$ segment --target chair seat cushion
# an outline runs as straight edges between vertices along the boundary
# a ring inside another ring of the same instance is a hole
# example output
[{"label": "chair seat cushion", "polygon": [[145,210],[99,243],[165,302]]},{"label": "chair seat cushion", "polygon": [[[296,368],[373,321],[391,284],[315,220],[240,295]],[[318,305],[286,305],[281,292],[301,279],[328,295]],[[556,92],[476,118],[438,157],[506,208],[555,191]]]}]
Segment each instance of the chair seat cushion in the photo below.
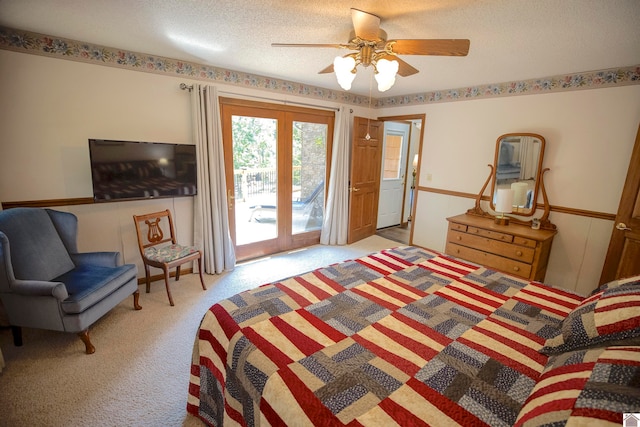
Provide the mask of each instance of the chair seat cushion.
[{"label": "chair seat cushion", "polygon": [[127,264],[117,267],[108,267],[89,265],[80,266],[52,280],[61,282],[65,284],[69,296],[61,303],[61,307],[66,314],[76,314],[81,313],[106,297],[133,279],[136,280],[137,269],[134,264]]},{"label": "chair seat cushion", "polygon": [[177,244],[173,244],[162,247],[152,247],[146,248],[144,253],[146,258],[150,260],[163,263],[167,263],[190,255],[199,251],[195,246],[184,246]]}]

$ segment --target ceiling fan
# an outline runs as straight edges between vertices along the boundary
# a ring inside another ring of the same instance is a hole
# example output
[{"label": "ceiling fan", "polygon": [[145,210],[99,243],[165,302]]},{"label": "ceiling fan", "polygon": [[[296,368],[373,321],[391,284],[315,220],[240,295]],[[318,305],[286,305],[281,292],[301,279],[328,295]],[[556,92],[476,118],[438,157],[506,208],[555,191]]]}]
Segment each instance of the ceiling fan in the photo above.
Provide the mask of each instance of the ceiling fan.
[{"label": "ceiling fan", "polygon": [[358,64],[366,67],[373,65],[380,92],[389,89],[395,81],[396,73],[404,77],[419,73],[417,69],[401,59],[396,55],[428,55],[451,56],[467,56],[471,42],[467,39],[397,39],[387,40],[387,33],[380,28],[380,18],[374,14],[351,8],[352,21],[354,29],[351,33],[349,42],[345,44],[307,44],[271,43],[275,47],[331,47],[356,51],[341,57],[337,57],[333,64],[321,70],[319,74],[335,72],[341,86],[346,90],[350,89]]}]

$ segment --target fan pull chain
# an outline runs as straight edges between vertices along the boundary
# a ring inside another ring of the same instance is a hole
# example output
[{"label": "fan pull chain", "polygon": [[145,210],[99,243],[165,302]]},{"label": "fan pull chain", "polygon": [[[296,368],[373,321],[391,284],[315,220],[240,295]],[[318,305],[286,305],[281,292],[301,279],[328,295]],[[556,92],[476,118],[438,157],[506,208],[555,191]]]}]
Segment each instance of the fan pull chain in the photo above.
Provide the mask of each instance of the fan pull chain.
[{"label": "fan pull chain", "polygon": [[369,134],[370,129],[370,125],[371,107],[371,97],[372,93],[373,77],[374,73],[372,73],[371,76],[370,80],[369,101],[368,100],[369,106],[369,112],[367,122],[367,132],[365,138],[368,142],[371,138],[370,133]]}]

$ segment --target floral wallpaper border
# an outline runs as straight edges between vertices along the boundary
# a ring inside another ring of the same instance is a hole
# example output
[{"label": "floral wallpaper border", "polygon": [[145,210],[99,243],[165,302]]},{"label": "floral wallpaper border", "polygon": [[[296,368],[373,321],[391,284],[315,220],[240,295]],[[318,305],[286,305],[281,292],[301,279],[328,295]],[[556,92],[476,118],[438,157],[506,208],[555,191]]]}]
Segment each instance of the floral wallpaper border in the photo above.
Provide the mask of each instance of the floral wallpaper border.
[{"label": "floral wallpaper border", "polygon": [[[158,56],[128,51],[62,38],[8,28],[0,26],[0,49],[59,58],[152,73],[186,77],[191,79],[215,82],[355,105],[369,105],[369,97],[289,81]],[[384,97],[373,100],[372,106],[377,108],[435,103],[518,95],[536,94],[627,85],[640,84],[640,65],[576,73],[535,79],[419,93],[400,96]]]}]

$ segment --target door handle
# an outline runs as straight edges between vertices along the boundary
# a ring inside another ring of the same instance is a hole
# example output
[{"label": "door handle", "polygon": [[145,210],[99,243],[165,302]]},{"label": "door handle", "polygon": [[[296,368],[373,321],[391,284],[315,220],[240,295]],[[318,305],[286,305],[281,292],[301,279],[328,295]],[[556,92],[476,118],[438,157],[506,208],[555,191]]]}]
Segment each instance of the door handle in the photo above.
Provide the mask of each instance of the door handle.
[{"label": "door handle", "polygon": [[230,189],[227,190],[228,205],[228,209],[231,209],[233,206],[233,202],[231,201],[235,199],[234,194],[234,190]]},{"label": "door handle", "polygon": [[359,191],[359,188],[353,187],[352,187],[348,190],[355,192]]},{"label": "door handle", "polygon": [[621,222],[616,225],[615,228],[622,231],[631,231],[632,229],[626,226],[626,224]]}]

